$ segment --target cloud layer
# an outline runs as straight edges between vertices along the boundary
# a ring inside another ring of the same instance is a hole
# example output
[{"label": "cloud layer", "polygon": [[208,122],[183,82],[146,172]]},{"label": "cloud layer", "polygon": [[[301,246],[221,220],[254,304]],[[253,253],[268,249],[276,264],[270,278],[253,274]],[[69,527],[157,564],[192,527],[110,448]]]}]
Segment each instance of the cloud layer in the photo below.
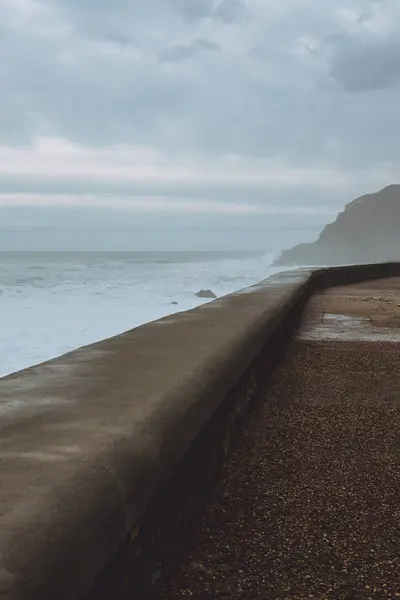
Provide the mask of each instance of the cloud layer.
[{"label": "cloud layer", "polygon": [[296,185],[302,195],[309,188],[348,190],[376,187],[395,181],[399,172],[400,140],[398,109],[400,102],[400,3],[396,0],[281,0],[113,0],[3,0],[0,5],[0,47],[3,58],[0,67],[0,189],[12,180],[16,189],[26,181],[60,181],[60,193],[65,181],[74,182],[93,181],[93,194],[104,186],[135,185],[141,193],[175,194],[180,189],[210,198],[218,197],[218,190],[240,186],[265,190]]}]

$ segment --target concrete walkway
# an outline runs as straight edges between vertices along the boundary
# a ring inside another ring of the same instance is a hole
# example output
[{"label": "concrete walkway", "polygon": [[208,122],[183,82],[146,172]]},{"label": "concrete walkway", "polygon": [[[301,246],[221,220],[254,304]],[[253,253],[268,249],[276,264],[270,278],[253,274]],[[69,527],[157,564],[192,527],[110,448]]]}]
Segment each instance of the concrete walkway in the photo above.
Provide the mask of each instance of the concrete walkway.
[{"label": "concrete walkway", "polygon": [[308,308],[301,330],[289,349],[285,362],[274,375],[264,404],[253,416],[234,453],[206,511],[189,556],[176,570],[162,594],[163,598],[278,600],[332,599],[400,599],[400,279],[394,279],[348,287],[336,288],[313,299]]}]

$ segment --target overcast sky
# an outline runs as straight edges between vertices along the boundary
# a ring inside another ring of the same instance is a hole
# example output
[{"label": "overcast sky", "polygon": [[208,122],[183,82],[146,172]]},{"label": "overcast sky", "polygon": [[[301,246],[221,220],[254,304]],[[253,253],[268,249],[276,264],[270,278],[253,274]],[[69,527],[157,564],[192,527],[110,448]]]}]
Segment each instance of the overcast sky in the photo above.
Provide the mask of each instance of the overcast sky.
[{"label": "overcast sky", "polygon": [[4,229],[59,226],[104,227],[111,223],[114,228],[142,227],[158,232],[173,227],[258,231],[258,241],[248,240],[249,245],[261,245],[263,225],[318,229],[354,197],[399,181],[400,141],[400,0],[51,0],[0,0],[0,228]]}]

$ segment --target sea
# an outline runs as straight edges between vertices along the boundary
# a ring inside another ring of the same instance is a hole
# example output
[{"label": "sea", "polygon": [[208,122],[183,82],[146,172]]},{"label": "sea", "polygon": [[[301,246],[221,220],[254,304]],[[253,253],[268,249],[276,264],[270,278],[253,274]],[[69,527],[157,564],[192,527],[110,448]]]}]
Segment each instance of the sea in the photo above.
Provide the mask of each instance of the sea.
[{"label": "sea", "polygon": [[261,252],[72,252],[4,252],[0,253],[0,305],[1,325],[0,348],[0,377],[42,362],[77,348],[109,337],[170,314],[193,308],[209,300],[202,300],[195,295],[201,289],[210,289],[219,297],[252,285],[282,269],[271,266],[275,255]]}]

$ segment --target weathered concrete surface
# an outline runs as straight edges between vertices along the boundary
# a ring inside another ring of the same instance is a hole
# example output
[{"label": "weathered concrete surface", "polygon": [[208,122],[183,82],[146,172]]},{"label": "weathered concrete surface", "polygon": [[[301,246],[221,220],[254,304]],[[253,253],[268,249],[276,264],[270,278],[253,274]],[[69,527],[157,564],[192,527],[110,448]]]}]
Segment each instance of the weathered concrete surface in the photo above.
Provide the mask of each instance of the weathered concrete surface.
[{"label": "weathered concrete surface", "polygon": [[[400,343],[374,338],[374,328],[397,331],[396,323],[400,291],[400,279],[336,288],[317,296],[310,302],[302,330],[290,348],[285,362],[275,374],[264,404],[253,418],[228,466],[202,521],[190,554],[179,566],[161,596],[166,599],[190,598],[201,600],[220,598],[237,599],[303,600],[307,598],[341,600],[395,599],[400,596],[400,443],[400,372],[398,364]],[[333,341],[330,330],[338,324],[322,317],[327,313],[331,315],[348,315],[362,318],[371,314],[386,321],[386,327],[362,322],[352,330],[348,340],[339,335]],[[369,337],[367,342],[359,339],[366,329]]]},{"label": "weathered concrete surface", "polygon": [[316,296],[310,300],[308,313],[310,321],[310,327],[302,333],[303,339],[307,337],[337,339],[353,339],[362,339],[395,341],[400,340],[400,278],[389,278],[382,281],[371,281],[353,286],[337,287],[324,294]]},{"label": "weathered concrete surface", "polygon": [[76,351],[42,365],[0,380],[0,524],[1,536],[0,559],[0,597],[5,600],[69,600],[81,597],[130,531],[160,484],[171,471],[274,331],[285,325],[288,313],[308,294],[310,273],[300,271],[288,280],[276,278],[254,288],[253,293],[238,293],[191,311],[163,319],[94,345]]}]

